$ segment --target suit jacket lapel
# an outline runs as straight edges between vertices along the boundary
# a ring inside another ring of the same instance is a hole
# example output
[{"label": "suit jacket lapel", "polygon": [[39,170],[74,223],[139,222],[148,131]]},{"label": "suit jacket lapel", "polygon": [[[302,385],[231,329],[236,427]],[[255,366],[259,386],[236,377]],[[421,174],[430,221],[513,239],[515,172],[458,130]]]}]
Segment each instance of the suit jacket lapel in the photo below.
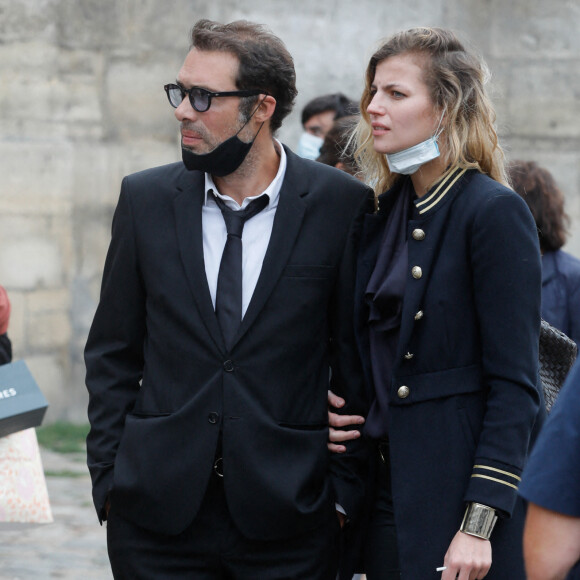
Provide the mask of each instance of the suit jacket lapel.
[{"label": "suit jacket lapel", "polygon": [[271,236],[258,281],[252,297],[236,338],[238,342],[260,313],[282,274],[288,262],[302,223],[306,207],[303,197],[307,194],[307,186],[302,173],[295,166],[297,159],[287,148],[287,167],[274,220]]},{"label": "suit jacket lapel", "polygon": [[177,235],[181,257],[188,283],[205,326],[220,350],[225,350],[225,345],[213,306],[206,275],[203,252],[202,207],[204,199],[204,174],[200,172],[191,173],[185,172],[178,186],[178,191],[174,205]]}]

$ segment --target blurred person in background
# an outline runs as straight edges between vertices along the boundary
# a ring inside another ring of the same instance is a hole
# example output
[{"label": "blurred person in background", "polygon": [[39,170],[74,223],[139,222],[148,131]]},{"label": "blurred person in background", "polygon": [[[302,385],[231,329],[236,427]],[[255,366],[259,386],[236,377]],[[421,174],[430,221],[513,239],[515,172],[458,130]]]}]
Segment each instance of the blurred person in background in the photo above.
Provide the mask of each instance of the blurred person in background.
[{"label": "blurred person in background", "polygon": [[11,343],[7,333],[10,316],[11,306],[7,293],[4,287],[0,286],[0,364],[5,364],[11,361],[12,357],[12,352]]},{"label": "blurred person in background", "polygon": [[313,160],[318,157],[325,136],[331,129],[335,120],[358,113],[358,104],[340,92],[317,97],[308,102],[302,110],[301,119],[303,132],[299,140],[296,152],[299,156]]},{"label": "blurred person in background", "polygon": [[352,133],[359,120],[359,115],[351,115],[337,120],[325,137],[317,161],[337,168],[357,177],[360,172],[354,155],[355,141],[351,139]]},{"label": "blurred person in background", "polygon": [[539,436],[523,474],[519,492],[529,502],[524,531],[524,554],[528,580],[580,580],[580,529],[580,359],[570,372],[554,405],[547,421]]},{"label": "blurred person in background", "polygon": [[533,161],[516,160],[510,163],[508,170],[512,187],[528,204],[536,223],[542,257],[542,304],[541,309],[542,317],[549,323],[569,336],[580,348],[580,260],[561,249],[567,241],[567,230],[570,220],[565,211],[565,199],[553,176],[550,172]]}]

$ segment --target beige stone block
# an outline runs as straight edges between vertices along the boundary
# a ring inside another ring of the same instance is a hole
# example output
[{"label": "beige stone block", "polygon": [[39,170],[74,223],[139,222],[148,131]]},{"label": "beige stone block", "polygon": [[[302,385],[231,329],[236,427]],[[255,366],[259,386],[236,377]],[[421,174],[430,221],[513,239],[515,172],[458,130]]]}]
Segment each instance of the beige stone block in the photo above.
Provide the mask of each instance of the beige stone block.
[{"label": "beige stone block", "polygon": [[34,351],[49,351],[68,345],[72,334],[69,315],[69,311],[45,311],[36,313],[30,312],[27,318],[27,334],[29,347]]},{"label": "beige stone block", "polygon": [[[493,17],[486,31],[490,40],[489,48],[496,56],[500,57],[507,54],[518,61],[535,58],[543,54],[551,58],[576,58],[580,50],[580,38],[577,33],[580,23],[580,5],[576,2],[565,0],[556,0],[550,3],[540,0],[523,0],[507,2],[503,0],[493,0],[484,3],[474,0],[473,4],[484,5]],[[468,13],[462,1],[456,9]]]},{"label": "beige stone block", "polygon": [[41,38],[49,39],[53,36],[56,24],[53,6],[55,4],[53,0],[3,0],[0,4],[2,8],[1,30],[2,34],[3,44],[8,44],[26,39],[37,40]]},{"label": "beige stone block", "polygon": [[3,197],[0,194],[0,249],[7,243],[17,238],[27,238],[39,235],[46,235],[48,228],[48,220],[46,216],[40,215],[31,215],[21,210],[17,211],[7,200],[2,204]]},{"label": "beige stone block", "polygon": [[64,369],[59,356],[47,354],[48,355],[29,355],[25,359],[30,370],[38,385],[48,402],[49,406],[44,421],[49,423],[63,413],[63,409],[66,408],[68,401],[66,385],[67,381]]},{"label": "beige stone block", "polygon": [[580,79],[576,73],[579,60],[572,61],[564,59],[549,59],[544,54],[544,58],[531,61],[518,61],[511,59],[504,63],[503,71],[505,84],[509,89],[510,99],[517,102],[521,99],[525,101],[540,100],[548,109],[558,107],[567,100],[573,101],[580,90]]},{"label": "beige stone block", "polygon": [[102,206],[114,203],[119,195],[119,184],[114,182],[112,168],[115,164],[117,146],[111,143],[93,142],[81,142],[76,144],[72,158],[73,202],[76,208],[83,206]]},{"label": "beige stone block", "polygon": [[163,86],[174,81],[180,67],[180,62],[173,71],[156,62],[139,62],[124,60],[112,63],[107,70],[106,84],[107,88],[106,99],[109,116],[108,133],[116,138],[129,143],[137,153],[140,149],[142,139],[151,140],[152,138],[168,141],[173,139],[177,126],[173,110],[168,101]]},{"label": "beige stone block", "polygon": [[54,240],[40,237],[32,237],[24,239],[17,239],[13,241],[5,241],[0,248],[0,273],[2,274],[3,284],[21,290],[32,290],[38,287],[52,288],[61,286],[63,275],[63,266],[60,248]]},{"label": "beige stone block", "polygon": [[[83,123],[88,124],[101,123],[103,115],[101,104],[103,57],[101,53],[83,50],[73,51],[61,49],[45,42],[30,42],[3,46],[3,56],[0,74],[3,81],[0,96],[3,117],[14,120],[24,120],[44,123],[49,120],[51,126]],[[37,129],[27,134],[34,140],[45,140],[53,137],[53,131],[42,131]],[[30,95],[31,99],[23,99],[23,95]]]},{"label": "beige stone block", "polygon": [[580,102],[570,99],[560,99],[555,97],[550,99],[537,98],[533,99],[514,99],[509,105],[509,122],[513,135],[520,137],[551,139],[560,139],[577,138],[580,133]]},{"label": "beige stone block", "polygon": [[110,240],[111,222],[109,215],[101,220],[85,221],[84,226],[79,233],[79,241],[82,249],[78,256],[77,273],[84,279],[89,279],[94,278],[100,281],[104,265],[106,255]]},{"label": "beige stone block", "polygon": [[[580,258],[580,236],[577,232],[576,235],[571,237],[566,245],[563,249],[578,258]],[[577,221],[575,223],[576,231],[580,227],[580,223]]]},{"label": "beige stone block", "polygon": [[118,145],[111,153],[111,173],[116,177],[113,185],[115,193],[113,200],[116,205],[120,189],[122,178],[127,175],[153,167],[175,162],[181,160],[181,154],[178,125],[175,121],[172,125],[172,142],[166,143],[151,141],[144,141],[138,149],[132,143],[123,143]]},{"label": "beige stone block", "polygon": [[61,312],[67,312],[70,308],[70,293],[68,288],[58,288],[54,289],[42,289],[28,294],[27,299],[27,311],[33,316],[44,313]]},{"label": "beige stone block", "polygon": [[72,165],[74,144],[64,142],[25,142],[0,142],[0,157],[2,164],[6,169],[3,173],[1,207],[11,207],[13,211],[24,211],[28,214],[53,214],[70,212],[70,200],[72,193]]}]

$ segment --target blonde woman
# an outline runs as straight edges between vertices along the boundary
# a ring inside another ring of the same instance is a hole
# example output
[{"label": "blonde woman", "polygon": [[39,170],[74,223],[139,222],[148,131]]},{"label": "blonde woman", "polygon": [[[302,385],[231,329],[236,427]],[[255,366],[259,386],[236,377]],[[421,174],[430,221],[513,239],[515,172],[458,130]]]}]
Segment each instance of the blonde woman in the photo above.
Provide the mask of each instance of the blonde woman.
[{"label": "blonde woman", "polygon": [[[540,258],[534,221],[525,203],[508,187],[502,153],[494,126],[495,114],[485,88],[488,73],[485,64],[450,31],[436,28],[416,28],[393,35],[370,57],[361,104],[362,118],[357,130],[358,156],[362,171],[377,193],[377,213],[367,216],[361,242],[357,276],[356,320],[359,345],[365,368],[371,407],[361,434],[369,440],[373,456],[367,518],[352,522],[342,578],[349,578],[355,570],[354,561],[362,561],[368,580],[427,580],[524,579],[521,539],[524,510],[516,493],[531,441],[543,417],[537,367],[541,285]],[[347,420],[331,414],[331,449],[344,452],[353,433],[338,429]],[[331,405],[341,406],[342,401],[329,394]]]}]

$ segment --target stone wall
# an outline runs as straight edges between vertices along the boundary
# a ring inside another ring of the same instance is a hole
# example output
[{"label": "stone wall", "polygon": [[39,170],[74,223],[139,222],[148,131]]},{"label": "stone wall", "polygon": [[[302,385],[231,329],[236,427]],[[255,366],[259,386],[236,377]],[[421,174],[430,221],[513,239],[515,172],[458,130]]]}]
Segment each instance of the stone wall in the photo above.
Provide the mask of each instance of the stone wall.
[{"label": "stone wall", "polygon": [[201,16],[222,21],[244,18],[265,23],[285,41],[295,58],[300,93],[295,111],[280,132],[281,140],[294,147],[300,134],[299,111],[306,101],[319,94],[340,91],[358,99],[366,62],[378,40],[398,29],[423,24],[451,27],[481,50],[494,73],[493,83],[502,137],[510,158],[534,159],[554,172],[567,196],[567,206],[575,225],[568,249],[580,256],[580,237],[576,231],[580,216],[580,104],[580,77],[574,72],[580,69],[580,5],[567,0],[555,0],[548,4],[539,0],[408,0],[400,2],[321,0],[316,5],[308,0],[281,1],[111,0],[0,0],[0,281],[8,290],[14,307],[10,330],[16,357],[26,359],[52,406],[46,419],[85,420],[85,396],[82,350],[96,304],[112,214],[124,174],[179,159],[177,124],[161,86],[173,80],[187,51],[189,27]]}]

